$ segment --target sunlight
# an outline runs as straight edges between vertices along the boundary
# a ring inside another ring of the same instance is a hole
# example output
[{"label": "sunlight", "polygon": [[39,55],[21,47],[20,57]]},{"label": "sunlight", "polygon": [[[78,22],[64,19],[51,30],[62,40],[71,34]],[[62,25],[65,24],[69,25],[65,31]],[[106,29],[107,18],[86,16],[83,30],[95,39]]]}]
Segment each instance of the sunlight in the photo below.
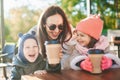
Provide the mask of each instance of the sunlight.
[{"label": "sunlight", "polygon": [[47,7],[52,4],[55,4],[56,2],[56,0],[49,0],[51,1],[47,0],[4,0],[4,10],[5,14],[10,12],[8,11],[12,8],[17,8],[23,6],[29,6],[31,10],[32,9],[39,9],[37,8],[43,9]]}]

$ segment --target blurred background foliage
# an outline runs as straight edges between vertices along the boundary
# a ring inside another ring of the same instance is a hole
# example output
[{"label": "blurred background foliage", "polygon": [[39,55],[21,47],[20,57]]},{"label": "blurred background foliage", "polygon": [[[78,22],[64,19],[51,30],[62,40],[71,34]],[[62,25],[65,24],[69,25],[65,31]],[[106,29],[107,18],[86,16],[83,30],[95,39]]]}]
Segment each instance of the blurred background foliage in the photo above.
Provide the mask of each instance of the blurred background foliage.
[{"label": "blurred background foliage", "polygon": [[[38,20],[41,13],[44,9],[43,10],[39,8],[40,9],[33,10],[35,9],[30,9],[29,6],[22,6],[22,7],[10,9],[9,14],[9,16],[4,18],[5,22],[5,40],[9,42],[17,42],[18,38],[17,34],[20,32],[26,33],[27,31],[35,25],[36,25]],[[116,25],[117,14],[116,1],[118,0],[91,0],[91,14],[101,14],[101,17],[104,21],[104,30],[102,31],[106,31],[108,29],[114,29],[119,28]],[[56,0],[55,3],[55,4],[60,6],[65,12],[68,18],[68,19],[73,26],[74,27],[76,26],[79,21],[87,16],[87,13],[86,0]]]},{"label": "blurred background foliage", "polygon": [[13,41],[17,41],[18,37],[17,34],[20,32],[26,33],[29,29],[35,25],[36,25],[37,22],[40,14],[41,14],[41,10],[35,10],[37,11],[33,10],[30,10],[26,7],[28,6],[24,6],[19,8],[13,9],[11,9],[9,13],[9,17],[7,18],[5,18],[5,34],[6,40]]}]

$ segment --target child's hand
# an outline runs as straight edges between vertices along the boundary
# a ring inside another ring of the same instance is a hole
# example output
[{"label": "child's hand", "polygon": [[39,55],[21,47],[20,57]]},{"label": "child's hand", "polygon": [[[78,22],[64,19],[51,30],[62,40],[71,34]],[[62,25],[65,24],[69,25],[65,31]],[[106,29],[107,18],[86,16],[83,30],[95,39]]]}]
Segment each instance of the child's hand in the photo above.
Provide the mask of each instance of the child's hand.
[{"label": "child's hand", "polygon": [[110,68],[112,65],[112,60],[111,59],[106,57],[107,56],[103,56],[102,59],[102,63],[101,67],[102,65],[102,70],[104,70]]},{"label": "child's hand", "polygon": [[81,62],[80,67],[85,70],[91,72],[92,72],[92,64],[90,60],[90,58],[89,58],[85,59],[85,60]]},{"label": "child's hand", "polygon": [[38,70],[33,73],[36,75],[42,75],[47,73],[47,71],[45,70]]}]

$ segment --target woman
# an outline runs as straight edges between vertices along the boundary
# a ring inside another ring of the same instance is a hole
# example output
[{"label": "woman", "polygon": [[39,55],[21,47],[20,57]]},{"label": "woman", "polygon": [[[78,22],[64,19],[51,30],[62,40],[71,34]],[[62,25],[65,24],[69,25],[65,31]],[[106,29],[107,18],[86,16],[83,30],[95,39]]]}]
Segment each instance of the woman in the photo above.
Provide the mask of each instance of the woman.
[{"label": "woman", "polygon": [[[64,12],[60,7],[56,6],[52,6],[48,8],[47,8],[43,14],[41,16],[38,23],[37,28],[36,27],[32,28],[29,32],[34,31],[32,30],[36,30],[37,31],[37,35],[36,36],[38,40],[40,47],[40,51],[45,59],[46,59],[46,55],[45,44],[44,46],[45,41],[52,40],[56,40],[60,42],[63,48],[64,48],[63,45],[63,43],[67,42],[71,37],[72,35],[71,28],[66,16]],[[59,63],[58,65],[60,65]]]}]

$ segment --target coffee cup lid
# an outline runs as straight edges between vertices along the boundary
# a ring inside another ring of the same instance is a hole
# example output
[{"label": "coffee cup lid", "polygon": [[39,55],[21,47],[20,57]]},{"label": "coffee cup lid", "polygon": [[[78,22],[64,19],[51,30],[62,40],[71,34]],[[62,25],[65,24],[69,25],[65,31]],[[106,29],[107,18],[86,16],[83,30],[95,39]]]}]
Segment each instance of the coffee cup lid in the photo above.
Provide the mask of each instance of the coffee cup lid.
[{"label": "coffee cup lid", "polygon": [[48,40],[50,41],[45,41],[44,45],[51,44],[56,44],[61,43],[57,40]]},{"label": "coffee cup lid", "polygon": [[104,51],[100,49],[91,49],[87,51],[89,52],[87,53],[92,54],[104,54]]}]

